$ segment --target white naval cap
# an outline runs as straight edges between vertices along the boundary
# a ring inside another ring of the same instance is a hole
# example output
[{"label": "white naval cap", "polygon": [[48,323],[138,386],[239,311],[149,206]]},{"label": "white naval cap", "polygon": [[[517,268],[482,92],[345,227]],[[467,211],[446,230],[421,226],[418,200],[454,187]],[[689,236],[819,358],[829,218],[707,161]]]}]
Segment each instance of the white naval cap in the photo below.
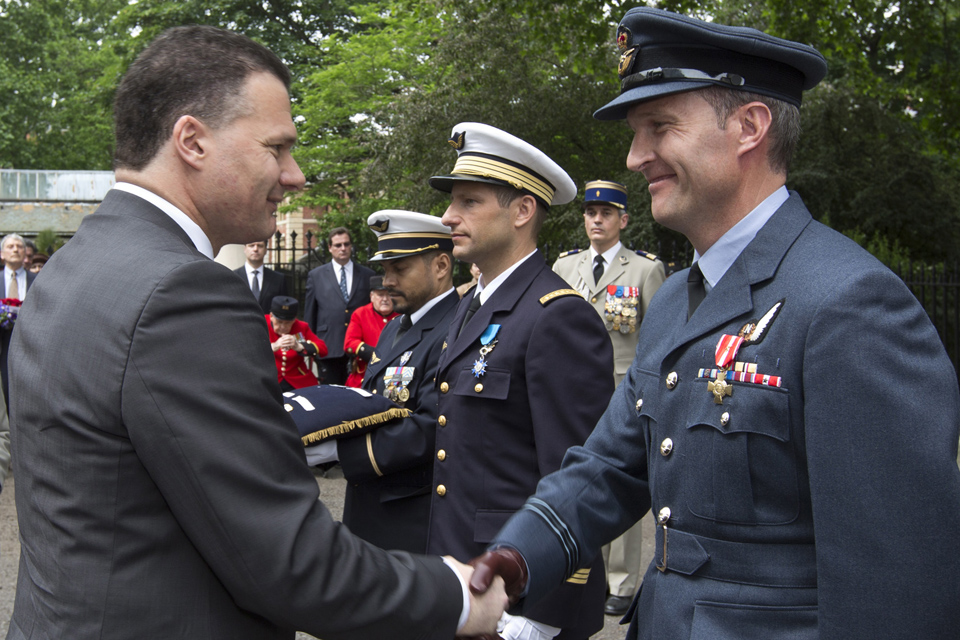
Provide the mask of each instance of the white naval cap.
[{"label": "white naval cap", "polygon": [[451,229],[442,223],[439,217],[416,212],[400,210],[379,210],[368,217],[367,223],[377,236],[379,249],[369,261],[380,261],[400,258],[433,250],[453,251]]},{"label": "white naval cap", "polygon": [[482,123],[465,122],[455,126],[448,141],[458,152],[457,162],[449,175],[435,176],[429,179],[430,186],[441,191],[450,192],[455,181],[471,181],[510,186],[532,195],[546,206],[569,203],[577,196],[577,188],[570,176],[553,160],[534,146],[498,128]]}]

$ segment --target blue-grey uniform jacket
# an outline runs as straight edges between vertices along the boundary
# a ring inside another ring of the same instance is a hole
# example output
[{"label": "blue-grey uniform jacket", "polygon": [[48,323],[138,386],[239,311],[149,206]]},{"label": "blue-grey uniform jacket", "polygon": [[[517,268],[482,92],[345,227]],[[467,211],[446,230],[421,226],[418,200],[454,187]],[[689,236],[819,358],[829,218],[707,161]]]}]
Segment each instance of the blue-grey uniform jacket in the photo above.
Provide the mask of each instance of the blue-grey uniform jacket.
[{"label": "blue-grey uniform jacket", "polygon": [[[686,271],[668,279],[653,300],[641,328],[637,357],[586,446],[569,451],[561,470],[542,481],[537,493],[493,541],[520,549],[530,566],[529,601],[564,579],[576,565],[651,509],[657,518],[656,551],[632,610],[629,638],[683,639],[770,638],[837,640],[956,637],[960,624],[960,475],[957,465],[958,393],[956,374],[927,315],[900,279],[848,239],[814,221],[794,193],[753,239],[687,322]],[[779,303],[778,311],[754,342],[742,344],[734,360],[752,378],[731,381],[731,395],[709,391],[718,340],[764,318]]]}]

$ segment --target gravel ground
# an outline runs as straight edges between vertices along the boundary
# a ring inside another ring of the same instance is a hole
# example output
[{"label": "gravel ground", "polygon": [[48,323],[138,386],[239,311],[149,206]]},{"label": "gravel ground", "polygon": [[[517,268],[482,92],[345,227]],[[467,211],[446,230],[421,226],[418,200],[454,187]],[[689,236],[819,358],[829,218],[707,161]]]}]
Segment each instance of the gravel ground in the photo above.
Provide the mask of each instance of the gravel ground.
[{"label": "gravel ground", "polygon": [[[18,567],[18,562],[20,547],[18,537],[19,532],[14,501],[15,491],[14,477],[9,476],[4,484],[4,489],[0,495],[0,637],[5,637],[13,607]],[[321,498],[335,517],[339,518],[342,512],[345,482],[341,477],[317,477]],[[626,627],[620,627],[616,618],[605,616],[605,628],[593,636],[593,640],[623,640]],[[645,522],[643,563],[645,567],[652,556],[652,521],[648,513]],[[313,636],[299,633],[296,640],[310,640]]]}]

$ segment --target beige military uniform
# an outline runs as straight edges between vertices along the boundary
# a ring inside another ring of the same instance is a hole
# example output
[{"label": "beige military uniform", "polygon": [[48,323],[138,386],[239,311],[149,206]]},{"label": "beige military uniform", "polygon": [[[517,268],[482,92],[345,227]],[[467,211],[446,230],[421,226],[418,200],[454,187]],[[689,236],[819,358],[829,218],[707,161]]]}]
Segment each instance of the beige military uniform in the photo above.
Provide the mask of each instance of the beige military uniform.
[{"label": "beige military uniform", "polygon": [[[635,252],[621,246],[611,264],[607,265],[599,282],[594,284],[592,256],[590,250],[574,251],[563,253],[553,265],[553,270],[589,301],[605,321],[613,345],[615,365],[615,383],[619,384],[633,360],[637,343],[637,329],[651,299],[666,278],[663,264],[655,255],[642,252]],[[633,302],[622,288],[620,298],[608,291],[609,286],[637,288],[639,294]]]},{"label": "beige military uniform", "polygon": [[[614,348],[614,375],[616,385],[620,384],[634,358],[638,337],[638,328],[651,299],[666,278],[663,263],[653,254],[632,251],[621,245],[611,264],[607,265],[599,282],[594,283],[592,254],[590,250],[575,250],[561,254],[552,269],[590,302],[604,320]],[[642,526],[639,521],[618,538],[602,549],[607,575],[608,588],[611,595],[632,597],[639,586],[641,573]],[[620,288],[621,297],[617,298],[616,290],[609,287]],[[624,290],[632,286],[636,291]]]}]

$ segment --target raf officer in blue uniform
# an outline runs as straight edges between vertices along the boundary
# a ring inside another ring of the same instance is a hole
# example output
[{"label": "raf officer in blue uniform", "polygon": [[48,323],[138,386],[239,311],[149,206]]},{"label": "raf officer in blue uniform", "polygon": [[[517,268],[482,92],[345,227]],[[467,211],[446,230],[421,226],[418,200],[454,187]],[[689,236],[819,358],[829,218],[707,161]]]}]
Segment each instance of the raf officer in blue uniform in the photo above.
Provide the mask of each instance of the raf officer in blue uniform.
[{"label": "raf officer in blue uniform", "polygon": [[356,535],[385,549],[395,549],[425,553],[429,514],[437,416],[436,372],[442,346],[460,299],[452,282],[453,255],[450,231],[437,217],[414,212],[386,210],[369,215],[368,224],[378,236],[378,250],[370,262],[380,262],[384,269],[383,283],[393,299],[395,310],[403,314],[385,327],[372,354],[363,382],[364,390],[385,396],[412,412],[408,416],[361,436],[337,441],[338,456],[347,482],[343,521]]},{"label": "raf officer in blue uniform", "polygon": [[[584,443],[603,411],[613,390],[611,343],[600,318],[576,291],[549,269],[536,246],[537,234],[551,205],[569,203],[576,195],[576,186],[563,169],[537,148],[503,131],[484,124],[463,123],[454,127],[451,142],[459,154],[451,175],[431,177],[431,186],[451,193],[451,203],[441,219],[452,231],[454,257],[477,265],[481,273],[477,286],[464,295],[447,337],[438,368],[439,408],[428,548],[465,560],[480,554],[509,517],[535,489],[540,478],[559,468],[567,448]],[[585,565],[555,585],[544,599],[520,616],[504,619],[500,635],[509,640],[561,637],[582,640],[603,627],[604,570],[599,557],[584,558]]]},{"label": "raf officer in blue uniform", "polygon": [[688,237],[696,251],[694,267],[667,280],[653,299],[641,328],[636,359],[585,447],[570,450],[560,471],[543,480],[536,494],[494,540],[495,551],[478,562],[485,571],[525,560],[530,578],[513,580],[511,592],[526,595],[521,612],[574,572],[581,562],[651,509],[657,519],[655,555],[630,612],[628,638],[846,640],[955,637],[960,621],[960,474],[956,462],[960,402],[956,374],[929,319],[903,282],[849,239],[812,220],[799,195],[785,189],[788,162],[798,134],[800,97],[826,75],[826,62],[815,49],[749,29],[725,27],[642,6],[627,13],[619,27],[621,95],[594,114],[604,120],[626,118],[635,135],[626,163],[648,179],[654,219]]}]

